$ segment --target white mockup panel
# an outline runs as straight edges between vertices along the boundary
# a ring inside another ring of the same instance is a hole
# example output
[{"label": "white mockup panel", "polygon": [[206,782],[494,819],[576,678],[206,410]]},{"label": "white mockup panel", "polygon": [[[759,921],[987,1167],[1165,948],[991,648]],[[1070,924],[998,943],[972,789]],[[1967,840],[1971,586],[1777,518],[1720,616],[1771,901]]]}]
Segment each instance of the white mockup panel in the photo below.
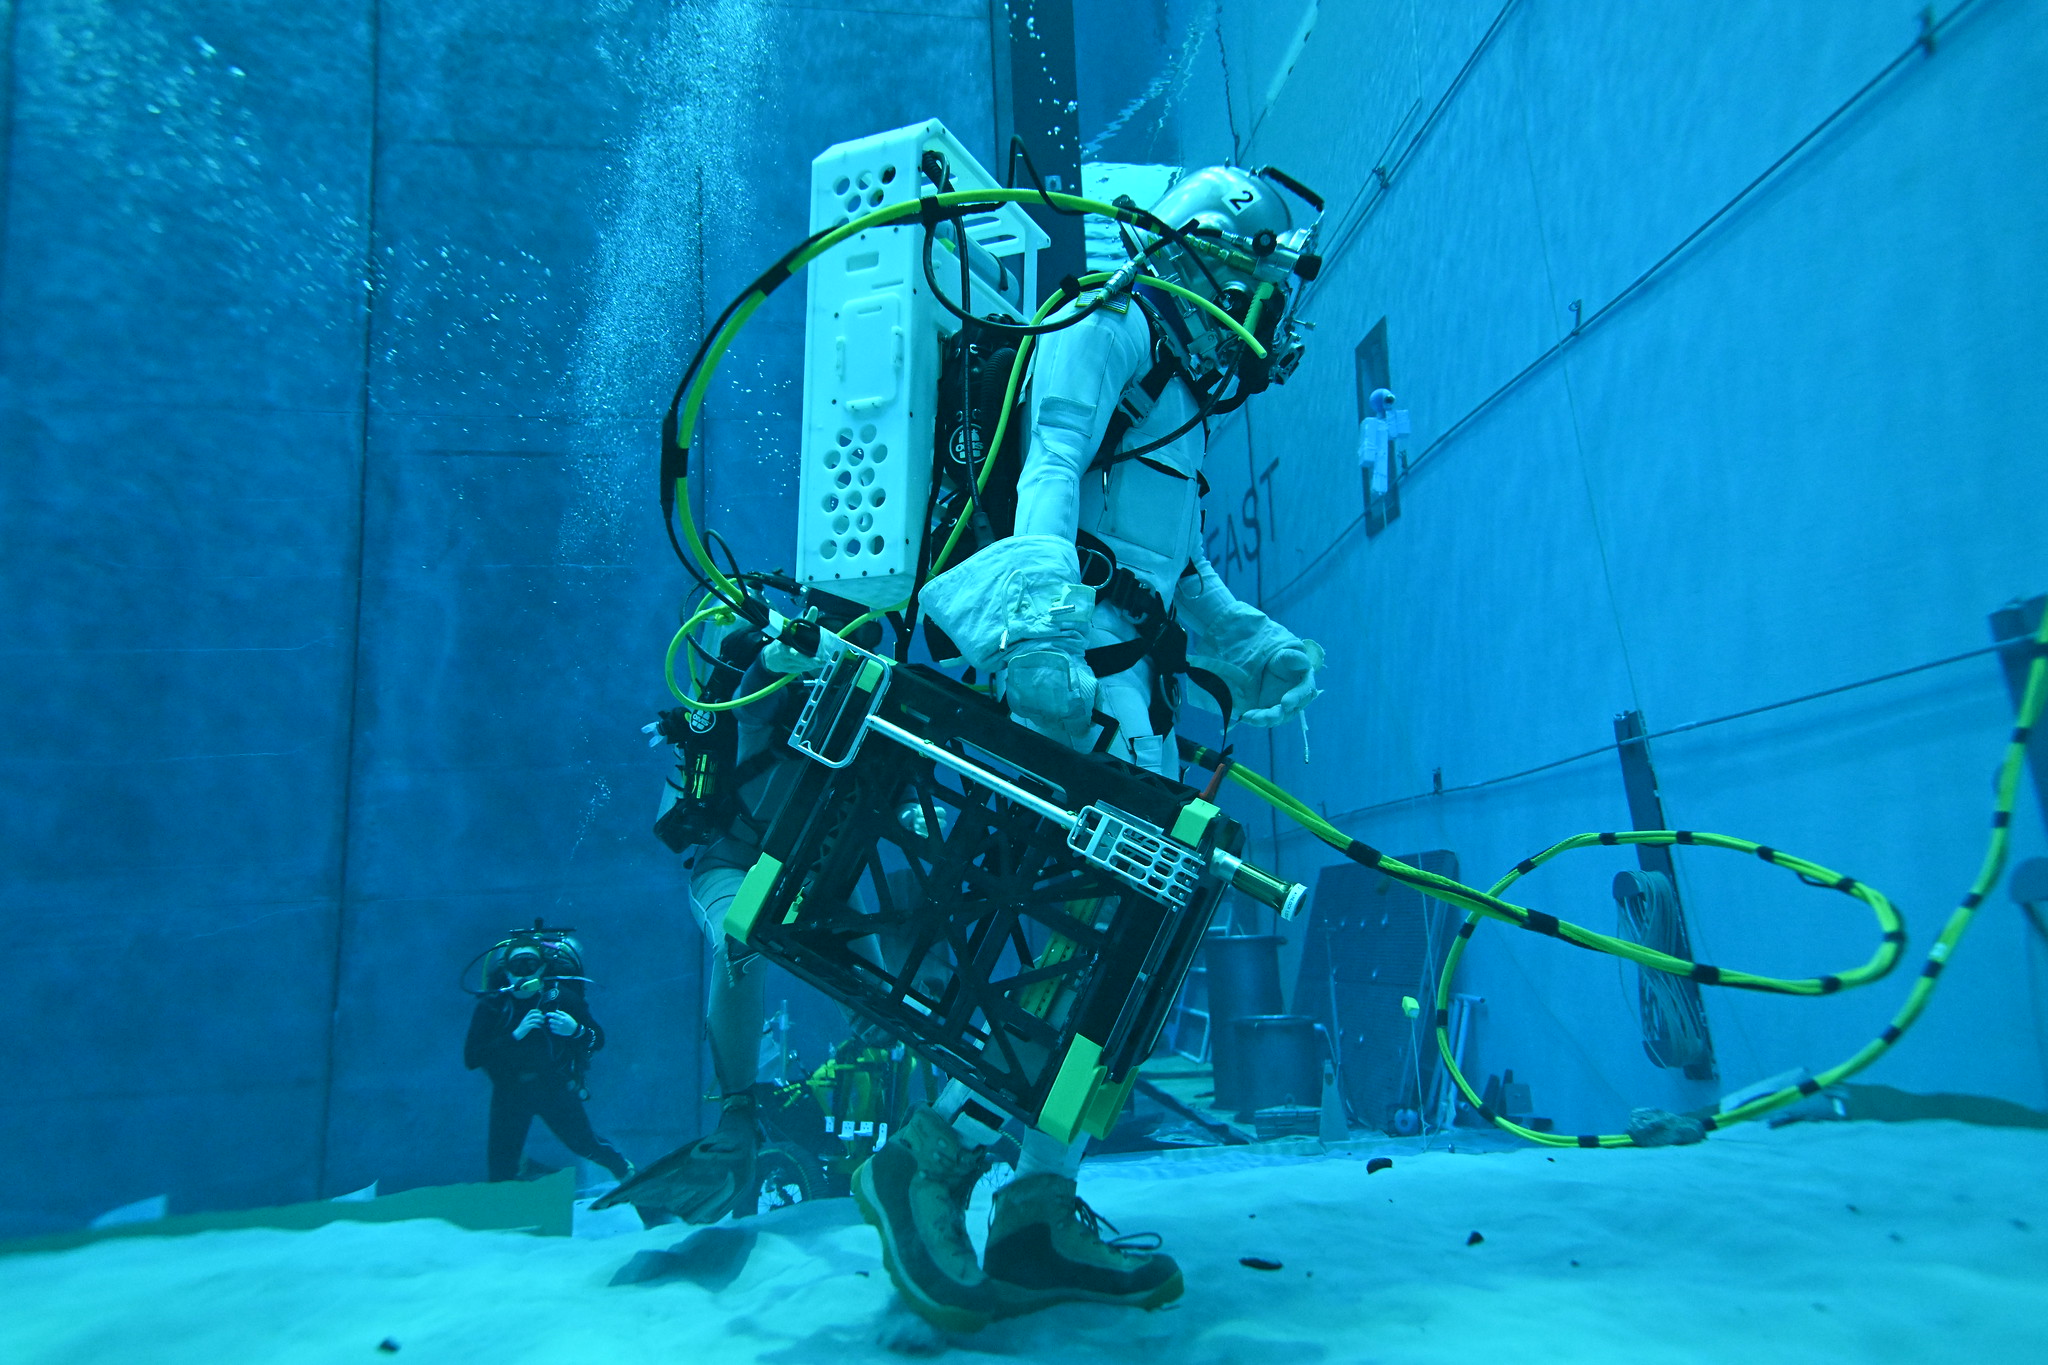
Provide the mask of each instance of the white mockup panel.
[{"label": "white mockup panel", "polygon": [[[892,607],[906,600],[914,586],[931,477],[941,339],[957,331],[960,323],[930,295],[922,262],[924,228],[915,222],[865,231],[825,252],[807,271],[806,357],[796,570],[799,580],[869,606]],[[810,225],[812,232],[840,225],[886,204],[915,200],[924,181],[919,168],[927,150],[943,155],[955,190],[993,189],[997,184],[937,120],[830,147],[813,162]],[[972,311],[1016,321],[1035,306],[1037,253],[1049,240],[1019,207],[1008,206],[968,219],[967,236],[976,245]],[[933,275],[948,298],[959,303],[960,261],[950,240],[933,247]]]}]

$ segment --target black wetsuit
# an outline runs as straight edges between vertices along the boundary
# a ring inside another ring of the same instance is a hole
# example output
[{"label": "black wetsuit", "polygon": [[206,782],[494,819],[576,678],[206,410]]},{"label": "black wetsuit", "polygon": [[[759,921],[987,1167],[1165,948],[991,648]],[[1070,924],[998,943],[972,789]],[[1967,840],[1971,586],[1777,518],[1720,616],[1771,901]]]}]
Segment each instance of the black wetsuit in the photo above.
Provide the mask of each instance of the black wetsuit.
[{"label": "black wetsuit", "polygon": [[[583,1105],[582,1078],[590,1056],[604,1046],[604,1032],[591,1015],[579,983],[562,983],[551,1001],[546,993],[525,999],[508,992],[494,992],[478,1001],[465,1044],[465,1065],[484,1070],[493,1083],[488,1135],[488,1180],[501,1181],[517,1178],[525,1140],[533,1119],[538,1116],[572,1153],[605,1167],[615,1178],[624,1179],[631,1166],[615,1147],[595,1133]],[[581,1026],[574,1036],[559,1037],[543,1022],[519,1039],[512,1032],[530,1009],[568,1013]]]}]

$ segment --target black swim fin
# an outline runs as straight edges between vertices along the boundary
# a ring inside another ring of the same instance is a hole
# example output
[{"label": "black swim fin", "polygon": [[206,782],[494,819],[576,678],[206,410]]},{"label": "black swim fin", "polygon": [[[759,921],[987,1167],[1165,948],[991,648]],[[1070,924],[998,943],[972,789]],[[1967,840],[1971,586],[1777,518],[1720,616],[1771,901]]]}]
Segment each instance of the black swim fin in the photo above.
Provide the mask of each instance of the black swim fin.
[{"label": "black swim fin", "polygon": [[751,1102],[729,1107],[712,1133],[686,1144],[653,1163],[594,1203],[592,1207],[601,1210],[626,1204],[668,1211],[690,1224],[713,1224],[730,1212],[740,1217],[753,1215],[758,1194],[755,1177],[760,1138]]}]

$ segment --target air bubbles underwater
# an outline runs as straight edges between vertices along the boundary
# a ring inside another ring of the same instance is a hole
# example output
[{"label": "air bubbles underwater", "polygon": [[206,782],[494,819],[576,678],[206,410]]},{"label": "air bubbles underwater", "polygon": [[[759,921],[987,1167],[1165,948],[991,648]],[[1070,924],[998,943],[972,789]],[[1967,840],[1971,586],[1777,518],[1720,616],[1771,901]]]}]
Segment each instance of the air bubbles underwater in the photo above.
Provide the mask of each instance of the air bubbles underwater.
[{"label": "air bubbles underwater", "polygon": [[768,56],[765,0],[717,0],[707,5],[674,8],[663,30],[644,48],[606,54],[644,105],[609,200],[572,366],[575,436],[571,450],[573,481],[558,546],[564,559],[599,562],[624,558],[636,517],[647,517],[655,494],[651,459],[655,426],[698,332],[722,301],[703,298],[707,261],[749,261],[757,254],[751,226],[756,206],[744,171]]}]

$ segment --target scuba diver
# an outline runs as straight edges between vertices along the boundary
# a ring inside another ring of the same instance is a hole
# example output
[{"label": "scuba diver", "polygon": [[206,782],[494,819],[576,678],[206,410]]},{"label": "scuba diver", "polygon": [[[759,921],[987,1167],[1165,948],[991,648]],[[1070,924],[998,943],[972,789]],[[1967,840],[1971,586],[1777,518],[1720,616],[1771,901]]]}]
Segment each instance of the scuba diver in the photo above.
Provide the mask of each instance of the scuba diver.
[{"label": "scuba diver", "polygon": [[583,1079],[590,1057],[604,1046],[604,1034],[586,1003],[580,944],[568,930],[546,928],[539,919],[531,930],[516,931],[480,955],[485,975],[465,1043],[464,1060],[468,1069],[483,1070],[492,1082],[487,1148],[487,1179],[494,1182],[518,1179],[525,1140],[534,1117],[539,1117],[571,1152],[603,1167],[621,1182],[632,1178],[635,1168],[615,1147],[595,1133],[584,1107]]},{"label": "scuba diver", "polygon": [[[1205,313],[1141,284],[1072,326],[1044,336],[1031,385],[1026,449],[1017,483],[1014,531],[924,585],[923,610],[971,667],[987,672],[1018,723],[1077,748],[1090,748],[1105,719],[1116,731],[1108,752],[1171,779],[1179,776],[1173,729],[1184,675],[1230,720],[1271,727],[1297,716],[1314,697],[1323,651],[1233,596],[1201,546],[1203,422],[1287,375],[1299,348],[1256,362]],[[1034,1128],[1025,1135],[1015,1177],[995,1193],[985,1256],[978,1264],[963,1221],[968,1199],[1003,1121],[956,1079],[855,1175],[855,1195],[882,1238],[886,1262],[906,1301],[940,1326],[968,1325],[1075,1299],[1153,1308],[1179,1297],[1183,1278],[1174,1260],[1139,1238],[1102,1238],[1103,1221],[1075,1192],[1087,1135],[1065,1144]],[[1191,172],[1151,208],[1156,219],[1187,234],[1150,255],[1268,337],[1281,315],[1270,274],[1251,268],[1293,224],[1286,203],[1266,179],[1229,166]]]}]

